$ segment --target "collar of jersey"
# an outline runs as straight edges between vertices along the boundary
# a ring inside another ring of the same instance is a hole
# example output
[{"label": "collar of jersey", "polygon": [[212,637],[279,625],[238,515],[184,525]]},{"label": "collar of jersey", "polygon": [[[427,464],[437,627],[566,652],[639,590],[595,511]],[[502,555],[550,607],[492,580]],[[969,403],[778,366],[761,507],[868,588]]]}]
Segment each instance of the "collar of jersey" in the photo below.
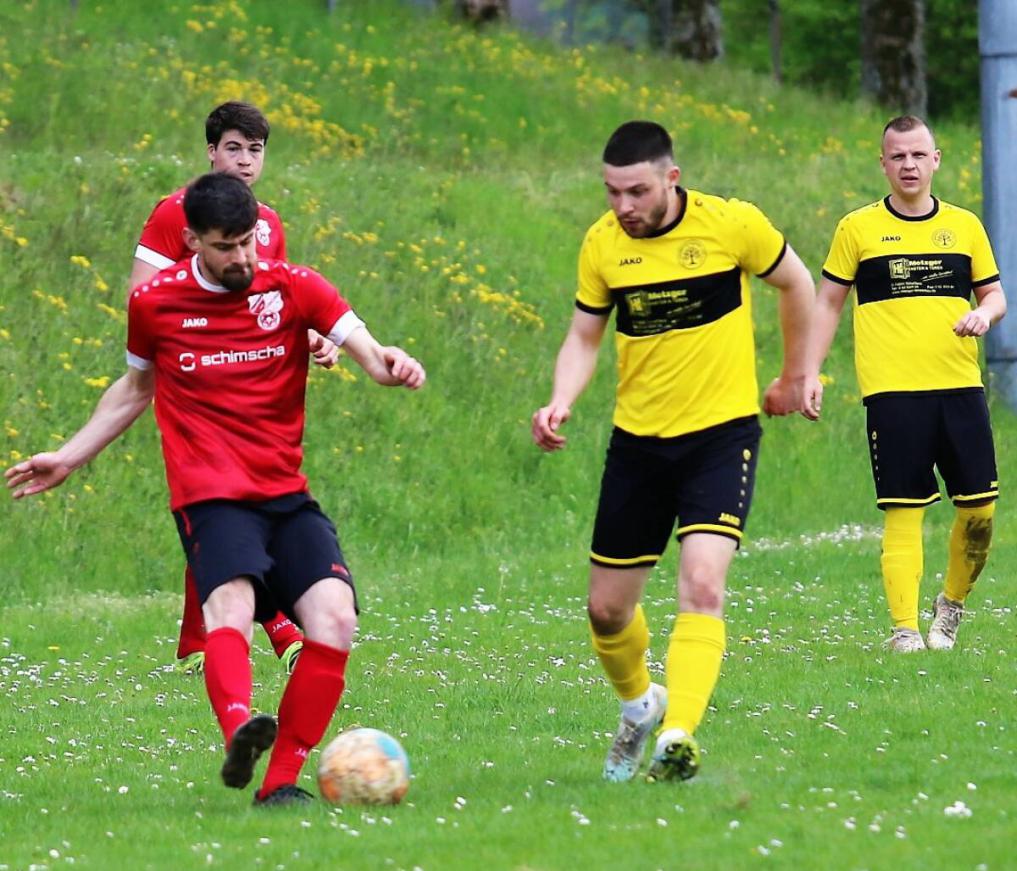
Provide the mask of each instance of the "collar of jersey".
[{"label": "collar of jersey", "polygon": [[687,191],[680,186],[676,186],[676,190],[681,204],[676,218],[665,226],[647,234],[644,238],[655,238],[663,236],[669,233],[679,225],[685,214],[688,203],[688,196]]},{"label": "collar of jersey", "polygon": [[932,208],[927,214],[916,216],[909,216],[901,214],[892,207],[889,194],[883,200],[884,205],[888,212],[895,217],[901,220],[911,222],[916,222],[928,220],[934,217],[938,213],[940,204],[939,200],[934,196],[932,196],[933,204]]},{"label": "collar of jersey", "polygon": [[200,271],[198,263],[198,253],[193,255],[191,262],[191,270],[194,277],[201,288],[207,291],[221,294],[230,292],[229,289],[221,285],[212,283],[205,279]]}]

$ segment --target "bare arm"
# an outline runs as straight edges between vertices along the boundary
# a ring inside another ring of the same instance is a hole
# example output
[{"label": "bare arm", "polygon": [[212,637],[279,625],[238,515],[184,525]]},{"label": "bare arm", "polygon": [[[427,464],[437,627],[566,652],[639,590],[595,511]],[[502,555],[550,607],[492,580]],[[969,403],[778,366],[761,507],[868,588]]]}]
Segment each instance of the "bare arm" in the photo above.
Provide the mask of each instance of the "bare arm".
[{"label": "bare arm", "polygon": [[149,404],[154,394],[154,370],[131,369],[104,392],[88,422],[57,451],[37,454],[7,470],[5,474],[8,488],[13,489],[15,499],[36,494],[57,487],[76,469],[87,463],[134,423]]},{"label": "bare arm", "polygon": [[817,417],[821,411],[823,387],[819,377],[822,365],[827,356],[837,330],[840,317],[851,287],[823,277],[820,281],[810,335],[808,354],[808,373],[806,390],[811,392],[811,397],[806,395],[806,402],[811,404]]},{"label": "bare arm", "polygon": [[136,257],[133,261],[132,270],[128,282],[128,287],[127,296],[125,300],[125,306],[129,301],[131,292],[140,285],[146,282],[156,274],[160,269]]},{"label": "bare arm", "polygon": [[415,390],[423,386],[426,376],[424,368],[418,361],[396,346],[381,346],[365,326],[360,326],[347,336],[341,346],[352,359],[376,382],[385,386],[403,386]]},{"label": "bare arm", "polygon": [[955,334],[962,337],[969,336],[981,337],[996,323],[1005,316],[1007,308],[1005,295],[1001,282],[997,281],[977,288],[974,291],[978,307],[965,314],[954,327]]},{"label": "bare arm", "polygon": [[568,332],[559,351],[555,367],[551,399],[549,403],[534,413],[532,421],[532,435],[535,443],[545,451],[552,451],[562,448],[567,440],[557,430],[569,419],[572,405],[586,387],[595,370],[599,349],[608,321],[606,316],[593,314],[576,309]]},{"label": "bare arm", "polygon": [[764,280],[779,290],[778,306],[783,342],[783,361],[781,373],[769,386],[764,394],[763,409],[769,415],[785,415],[796,411],[813,420],[818,418],[818,411],[808,399],[814,393],[808,380],[808,342],[815,300],[815,285],[807,268],[789,245],[781,262]]},{"label": "bare arm", "polygon": [[811,374],[818,375],[832,344],[850,287],[823,277],[820,281],[809,346],[809,370]]}]

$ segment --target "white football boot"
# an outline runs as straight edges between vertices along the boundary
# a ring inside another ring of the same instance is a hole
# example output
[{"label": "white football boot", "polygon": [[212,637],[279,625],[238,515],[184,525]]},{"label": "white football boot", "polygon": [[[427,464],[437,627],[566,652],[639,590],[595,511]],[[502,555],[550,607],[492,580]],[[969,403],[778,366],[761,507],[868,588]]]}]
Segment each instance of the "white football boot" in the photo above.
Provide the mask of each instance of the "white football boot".
[{"label": "white football boot", "polygon": [[895,627],[891,636],[884,643],[887,648],[894,652],[901,653],[911,653],[926,650],[926,645],[919,631],[904,627]]},{"label": "white football boot", "polygon": [[613,782],[624,782],[633,779],[640,766],[647,740],[663,719],[667,705],[667,689],[659,684],[651,684],[651,704],[646,717],[637,722],[629,719],[623,715],[618,729],[604,763],[603,776],[605,780]]},{"label": "white football boot", "polygon": [[936,598],[934,604],[934,618],[928,631],[927,644],[930,649],[937,650],[951,650],[955,644],[958,627],[964,612],[964,605],[948,598],[941,592]]}]

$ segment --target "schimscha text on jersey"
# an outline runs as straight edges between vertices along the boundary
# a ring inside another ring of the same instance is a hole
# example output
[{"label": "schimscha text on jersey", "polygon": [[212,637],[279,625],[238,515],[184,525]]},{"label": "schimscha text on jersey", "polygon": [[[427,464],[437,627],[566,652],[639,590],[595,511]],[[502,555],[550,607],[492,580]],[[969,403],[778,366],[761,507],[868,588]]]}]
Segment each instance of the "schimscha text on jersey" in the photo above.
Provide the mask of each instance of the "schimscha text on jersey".
[{"label": "schimscha text on jersey", "polygon": [[[286,352],[285,346],[279,345],[277,346],[268,346],[257,350],[245,351],[222,350],[212,354],[204,354],[200,356],[200,365],[204,367],[212,367],[232,364],[264,361],[272,358],[285,356]],[[196,367],[196,354],[185,352],[179,355],[179,361],[182,371],[193,371]]]}]

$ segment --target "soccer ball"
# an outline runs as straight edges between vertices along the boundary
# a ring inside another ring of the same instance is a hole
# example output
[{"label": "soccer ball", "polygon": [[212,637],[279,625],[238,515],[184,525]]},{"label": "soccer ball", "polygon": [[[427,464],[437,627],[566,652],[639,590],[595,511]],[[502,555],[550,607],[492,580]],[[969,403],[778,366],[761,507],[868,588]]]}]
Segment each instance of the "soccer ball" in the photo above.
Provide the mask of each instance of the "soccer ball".
[{"label": "soccer ball", "polygon": [[409,787],[409,760],[399,741],[382,731],[371,728],[356,728],[341,733],[325,747],[321,753],[318,770],[319,790],[324,799],[333,804],[396,804],[403,798]]}]

